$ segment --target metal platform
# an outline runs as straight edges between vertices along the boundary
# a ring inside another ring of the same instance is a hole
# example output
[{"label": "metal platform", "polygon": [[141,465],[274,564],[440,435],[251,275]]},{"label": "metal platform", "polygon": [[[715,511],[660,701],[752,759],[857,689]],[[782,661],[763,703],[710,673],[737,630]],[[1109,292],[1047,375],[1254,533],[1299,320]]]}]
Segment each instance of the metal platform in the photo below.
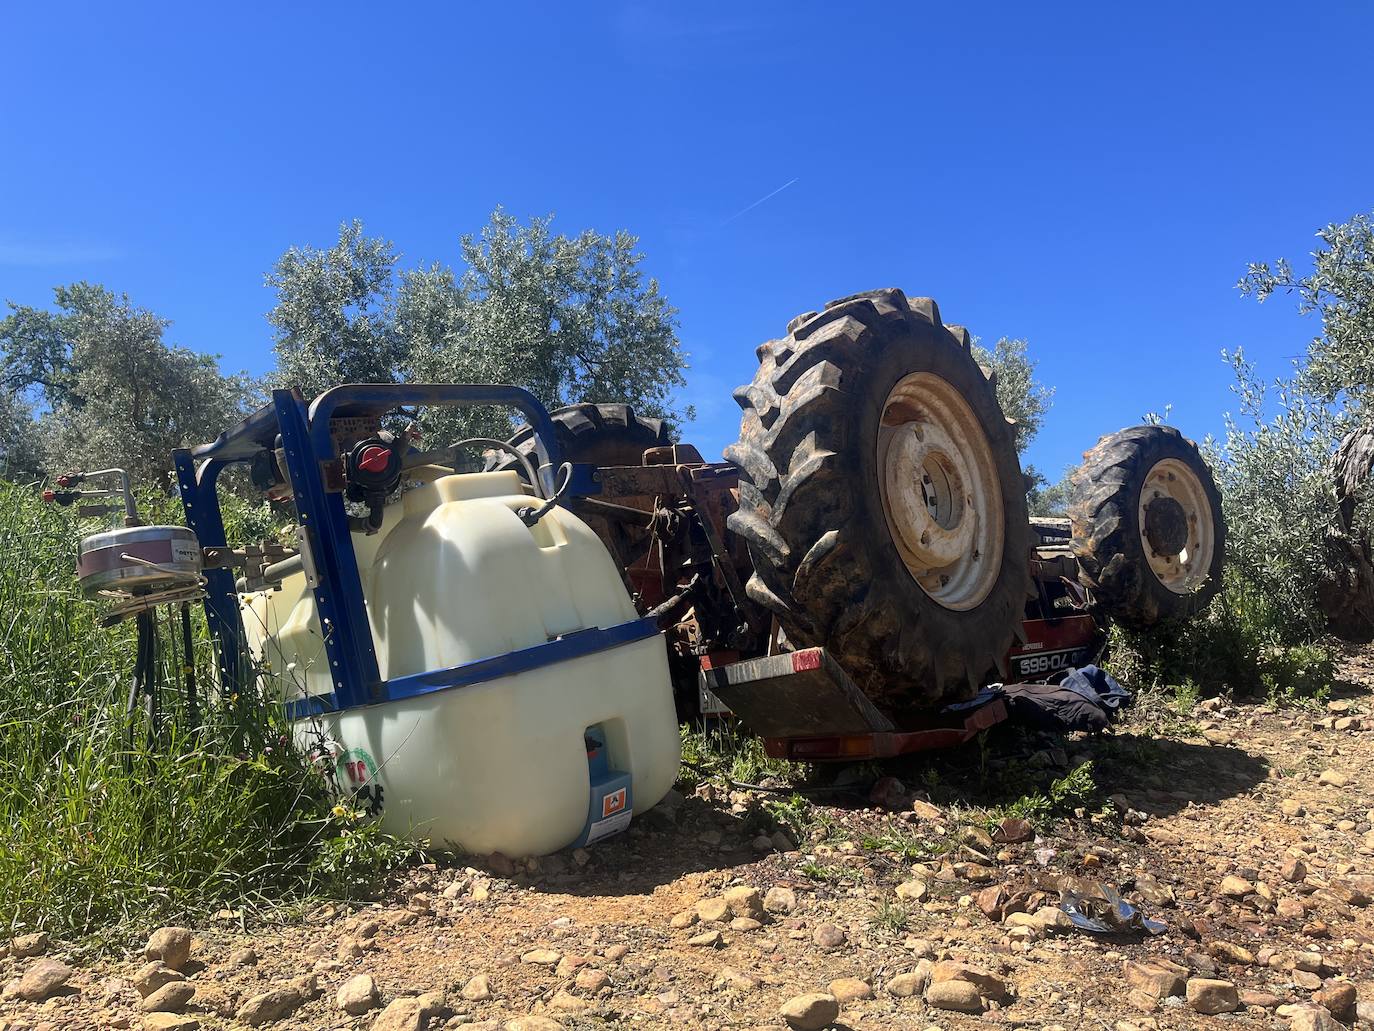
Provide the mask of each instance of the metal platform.
[{"label": "metal platform", "polygon": [[897,726],[876,707],[822,647],[715,666],[703,658],[700,688],[717,698],[764,740],[765,750],[771,757],[813,762],[877,759],[963,744],[983,730],[1007,718],[1006,705],[1001,696],[987,690],[969,702],[936,711],[907,726]]}]

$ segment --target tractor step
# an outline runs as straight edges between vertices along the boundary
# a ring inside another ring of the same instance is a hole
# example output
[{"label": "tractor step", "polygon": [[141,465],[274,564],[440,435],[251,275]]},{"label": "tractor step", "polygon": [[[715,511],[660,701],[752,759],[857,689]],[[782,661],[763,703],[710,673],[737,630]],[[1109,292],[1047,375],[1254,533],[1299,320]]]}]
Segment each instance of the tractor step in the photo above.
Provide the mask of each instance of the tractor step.
[{"label": "tractor step", "polygon": [[899,728],[880,712],[822,647],[715,666],[703,658],[700,684],[703,694],[716,697],[764,740],[766,753],[772,757],[814,762],[875,759],[961,744],[1008,716],[1004,700],[994,692],[985,691],[970,701],[928,714],[917,723]]}]

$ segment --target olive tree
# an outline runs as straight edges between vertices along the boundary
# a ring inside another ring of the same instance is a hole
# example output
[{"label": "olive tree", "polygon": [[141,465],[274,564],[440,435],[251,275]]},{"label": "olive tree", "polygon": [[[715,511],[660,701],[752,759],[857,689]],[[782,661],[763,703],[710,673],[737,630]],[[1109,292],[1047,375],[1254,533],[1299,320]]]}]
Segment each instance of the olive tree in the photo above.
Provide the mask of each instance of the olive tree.
[{"label": "olive tree", "polygon": [[170,344],[163,338],[171,322],[99,285],[81,282],[54,289],[55,311],[10,303],[10,314],[0,322],[0,380],[16,408],[5,417],[5,432],[16,432],[18,446],[29,450],[18,464],[53,471],[116,465],[141,477],[162,478],[170,467],[170,451],[177,446],[202,442],[242,415],[253,393],[252,382],[242,375],[224,376],[215,357]]},{"label": "olive tree", "polygon": [[[326,251],[293,247],[279,262],[267,282],[277,290],[277,303],[268,317],[277,330],[278,382],[298,384],[309,393],[346,380],[505,383],[526,387],[549,407],[580,401],[633,403],[643,414],[672,419],[691,414],[674,408],[673,395],[684,383],[686,360],[676,333],[676,313],[654,280],[645,276],[636,238],[623,230],[607,236],[589,230],[571,237],[552,232],[551,218],[535,218],[525,224],[498,209],[480,232],[459,238],[459,269],[436,263],[401,272],[391,243],[364,235],[360,222],[344,224],[337,244]],[[469,435],[507,436],[512,426],[504,412],[419,411],[421,430],[436,442]]]},{"label": "olive tree", "polygon": [[1030,359],[1026,340],[1003,337],[999,339],[991,351],[981,347],[975,338],[973,353],[980,365],[992,371],[996,378],[996,395],[1005,416],[1016,420],[1016,444],[1018,452],[1023,453],[1038,432],[1053,401],[1054,389],[1036,380],[1034,375],[1037,363]]}]

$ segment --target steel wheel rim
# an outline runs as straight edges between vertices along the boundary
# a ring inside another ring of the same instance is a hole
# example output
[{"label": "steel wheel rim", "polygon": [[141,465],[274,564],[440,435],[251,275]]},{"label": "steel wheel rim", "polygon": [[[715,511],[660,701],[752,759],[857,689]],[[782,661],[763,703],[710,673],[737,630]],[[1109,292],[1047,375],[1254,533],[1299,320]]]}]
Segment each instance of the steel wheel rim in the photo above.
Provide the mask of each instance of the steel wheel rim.
[{"label": "steel wheel rim", "polygon": [[954,386],[939,376],[925,372],[907,375],[893,387],[883,405],[877,441],[877,470],[883,513],[892,540],[909,574],[930,598],[947,609],[964,612],[981,604],[993,590],[1002,561],[1005,530],[1002,491],[990,442],[973,409]]},{"label": "steel wheel rim", "polygon": [[[1208,494],[1195,470],[1179,459],[1168,458],[1156,462],[1149,470],[1142,484],[1138,504],[1138,528],[1144,553],[1151,572],[1165,588],[1176,594],[1187,595],[1199,589],[1209,576],[1216,548],[1214,512]],[[1174,516],[1173,505],[1178,505],[1187,531],[1181,542],[1170,537],[1167,529],[1161,533],[1159,524],[1168,522]]]}]

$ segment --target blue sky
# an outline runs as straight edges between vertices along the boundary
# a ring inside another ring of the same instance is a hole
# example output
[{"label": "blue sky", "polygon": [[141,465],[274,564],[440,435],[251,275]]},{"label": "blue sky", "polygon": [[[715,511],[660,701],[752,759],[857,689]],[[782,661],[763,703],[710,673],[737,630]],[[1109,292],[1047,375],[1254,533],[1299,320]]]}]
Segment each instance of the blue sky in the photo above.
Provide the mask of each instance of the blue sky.
[{"label": "blue sky", "polygon": [[946,317],[992,342],[1000,335],[1024,336],[1058,398],[1028,461],[1055,475],[1098,437],[1172,402],[1172,422],[1195,437],[1217,431],[1232,401],[1219,349],[1242,345],[1274,375],[1316,330],[1279,297],[1261,308],[1232,289],[1247,261],[1308,254],[1316,228],[1374,207],[1369,54],[1374,8],[1355,4],[1124,5],[743,3],[122,5],[9,4],[0,74],[0,298],[47,304],[53,284],[84,278],[105,283],[173,320],[176,342],[224,355],[225,367],[261,372],[271,364],[264,273],[288,245],[330,243],[346,218],[394,241],[408,265],[457,260],[457,235],[478,228],[498,203],[519,216],[553,212],[562,231],[629,229],[639,235],[648,266],[678,309],[692,365],[685,397],[699,412],[687,435],[711,457],[733,438],[739,421],[729,390],[751,377],[756,343],[781,334],[792,315],[854,291],[892,285],[937,298]]}]

